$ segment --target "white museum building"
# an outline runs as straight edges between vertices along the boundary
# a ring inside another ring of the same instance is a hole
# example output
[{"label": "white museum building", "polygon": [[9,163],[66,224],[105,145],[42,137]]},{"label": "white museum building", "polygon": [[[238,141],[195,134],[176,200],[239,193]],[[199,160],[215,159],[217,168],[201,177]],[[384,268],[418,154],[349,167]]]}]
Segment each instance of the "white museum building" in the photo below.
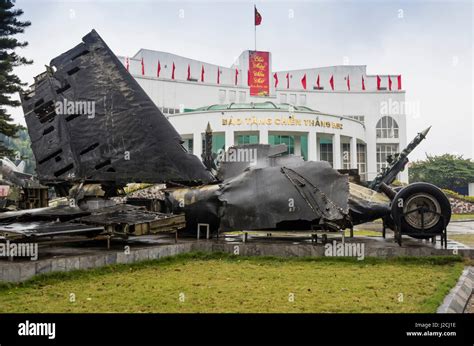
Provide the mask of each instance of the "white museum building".
[{"label": "white museum building", "polygon": [[[367,75],[365,65],[342,65],[295,70],[273,71],[271,52],[244,51],[231,67],[220,66],[164,52],[141,49],[132,57],[122,56],[118,57],[149,96],[165,115],[183,138],[185,147],[200,158],[203,147],[203,138],[208,122],[213,130],[213,152],[240,144],[255,143],[274,144],[287,143],[289,154],[300,155],[306,160],[327,160],[337,169],[358,168],[362,180],[372,180],[386,163],[387,156],[400,151],[406,146],[405,92],[402,88],[401,76],[396,74]],[[399,175],[400,180],[407,182],[408,176],[406,170]]]}]

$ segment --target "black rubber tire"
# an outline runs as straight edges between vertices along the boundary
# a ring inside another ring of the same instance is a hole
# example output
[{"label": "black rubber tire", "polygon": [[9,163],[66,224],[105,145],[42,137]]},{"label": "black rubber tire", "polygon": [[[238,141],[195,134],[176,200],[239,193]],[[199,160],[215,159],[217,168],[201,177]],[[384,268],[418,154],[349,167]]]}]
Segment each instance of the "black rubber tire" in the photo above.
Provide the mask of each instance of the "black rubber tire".
[{"label": "black rubber tire", "polygon": [[[431,235],[423,235],[418,233],[432,233],[441,234],[445,225],[443,223],[443,217],[446,225],[449,223],[451,216],[451,206],[449,201],[445,194],[437,187],[428,183],[420,182],[411,184],[400,190],[396,195],[392,202],[391,209],[391,214],[392,218],[395,222],[399,217],[400,219],[402,233],[418,239],[427,239],[433,236]],[[423,193],[431,196],[437,201],[440,207],[440,214],[444,216],[439,219],[437,223],[431,227],[424,230],[424,232],[420,229],[414,227],[406,222],[405,218],[403,215],[403,208],[399,207],[398,202],[401,199],[406,202],[409,197],[418,193]]]}]

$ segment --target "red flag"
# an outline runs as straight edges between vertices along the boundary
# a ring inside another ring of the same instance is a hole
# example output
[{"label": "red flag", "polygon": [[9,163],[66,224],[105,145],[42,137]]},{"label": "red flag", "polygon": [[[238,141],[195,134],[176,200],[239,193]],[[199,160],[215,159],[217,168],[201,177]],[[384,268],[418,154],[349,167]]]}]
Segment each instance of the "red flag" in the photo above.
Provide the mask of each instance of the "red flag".
[{"label": "red flag", "polygon": [[301,80],[302,85],[305,90],[306,88],[306,73],[303,78]]},{"label": "red flag", "polygon": [[204,82],[204,78],[205,70],[204,72],[204,67],[202,64],[201,75],[201,82]]},{"label": "red flag", "polygon": [[238,76],[239,72],[237,68],[235,70],[235,85],[237,85],[238,80]]},{"label": "red flag", "polygon": [[401,90],[402,89],[402,85],[401,76],[400,74],[397,78],[398,86],[398,90]]},{"label": "red flag", "polygon": [[141,61],[142,75],[146,74],[145,73],[144,61],[142,57]]},{"label": "red flag", "polygon": [[256,8],[256,6],[254,6],[255,13],[254,18],[255,26],[256,26],[260,25],[262,21],[262,17]]},{"label": "red flag", "polygon": [[330,81],[331,89],[334,90],[334,81],[333,74],[330,79]]},{"label": "red flag", "polygon": [[350,87],[350,77],[348,74],[347,78],[347,82],[346,80],[347,84],[347,87],[349,91],[351,90]]},{"label": "red flag", "polygon": [[316,84],[318,89],[320,89],[320,78],[319,73],[317,79]]},{"label": "red flag", "polygon": [[275,88],[277,88],[278,84],[278,78],[277,73],[274,73],[273,78],[274,76],[275,82]]},{"label": "red flag", "polygon": [[157,77],[160,77],[161,67],[160,61],[158,60],[157,75]]},{"label": "red flag", "polygon": [[220,84],[220,70],[218,67],[217,74],[217,84]]},{"label": "red flag", "polygon": [[191,79],[191,75],[190,66],[188,63],[187,76],[187,80],[190,80]]},{"label": "red flag", "polygon": [[363,75],[362,77],[362,90],[366,90],[365,85],[365,81]]},{"label": "red flag", "polygon": [[126,61],[126,68],[128,72],[129,70],[129,59],[127,56]]},{"label": "red flag", "polygon": [[381,79],[377,74],[377,90],[380,90],[381,84]]},{"label": "red flag", "polygon": [[392,88],[392,81],[390,76],[388,76],[388,83],[389,89],[391,92]]},{"label": "red flag", "polygon": [[171,77],[174,81],[175,77],[175,65],[173,61],[172,70],[172,75]]},{"label": "red flag", "polygon": [[289,73],[286,74],[287,84],[287,89],[289,89]]}]

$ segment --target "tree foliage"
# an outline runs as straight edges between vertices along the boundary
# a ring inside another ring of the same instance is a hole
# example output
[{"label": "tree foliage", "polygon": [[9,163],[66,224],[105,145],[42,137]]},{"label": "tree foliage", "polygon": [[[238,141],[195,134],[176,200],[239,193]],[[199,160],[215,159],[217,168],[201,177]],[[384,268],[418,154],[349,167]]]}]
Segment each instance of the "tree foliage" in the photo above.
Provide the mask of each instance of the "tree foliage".
[{"label": "tree foliage", "polygon": [[[13,120],[6,107],[16,107],[20,106],[20,102],[10,96],[21,91],[25,83],[22,83],[18,76],[13,73],[13,68],[23,65],[32,63],[32,61],[18,55],[15,50],[19,48],[27,47],[28,42],[21,42],[13,36],[23,33],[25,28],[32,24],[28,21],[21,21],[18,19],[24,12],[20,9],[14,9],[14,1],[10,0],[0,0],[0,133],[8,137],[16,137],[18,132],[22,127],[11,122]],[[10,156],[14,155],[13,151],[7,147],[6,143],[0,143],[0,156]]]},{"label": "tree foliage", "polygon": [[474,182],[474,162],[470,159],[466,159],[460,156],[448,154],[437,156],[427,156],[426,160],[422,160],[414,162],[410,165],[409,172],[409,176],[410,182],[429,182],[441,188],[452,190],[456,190],[464,188],[470,183]]},{"label": "tree foliage", "polygon": [[14,137],[7,137],[0,133],[0,142],[3,142],[4,144],[13,154],[8,156],[6,156],[16,164],[18,164],[21,160],[25,162],[25,168],[24,173],[35,174],[36,164],[35,158],[31,146],[31,141],[27,129],[22,126]]}]

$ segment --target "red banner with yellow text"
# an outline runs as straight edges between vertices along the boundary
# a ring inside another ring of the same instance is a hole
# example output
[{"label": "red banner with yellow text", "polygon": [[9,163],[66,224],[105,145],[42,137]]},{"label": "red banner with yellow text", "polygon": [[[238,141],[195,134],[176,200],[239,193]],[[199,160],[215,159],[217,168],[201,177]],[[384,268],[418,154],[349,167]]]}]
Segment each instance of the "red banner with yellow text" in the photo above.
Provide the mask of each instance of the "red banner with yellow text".
[{"label": "red banner with yellow text", "polygon": [[269,52],[250,51],[249,58],[249,77],[250,96],[268,96],[269,94]]}]

